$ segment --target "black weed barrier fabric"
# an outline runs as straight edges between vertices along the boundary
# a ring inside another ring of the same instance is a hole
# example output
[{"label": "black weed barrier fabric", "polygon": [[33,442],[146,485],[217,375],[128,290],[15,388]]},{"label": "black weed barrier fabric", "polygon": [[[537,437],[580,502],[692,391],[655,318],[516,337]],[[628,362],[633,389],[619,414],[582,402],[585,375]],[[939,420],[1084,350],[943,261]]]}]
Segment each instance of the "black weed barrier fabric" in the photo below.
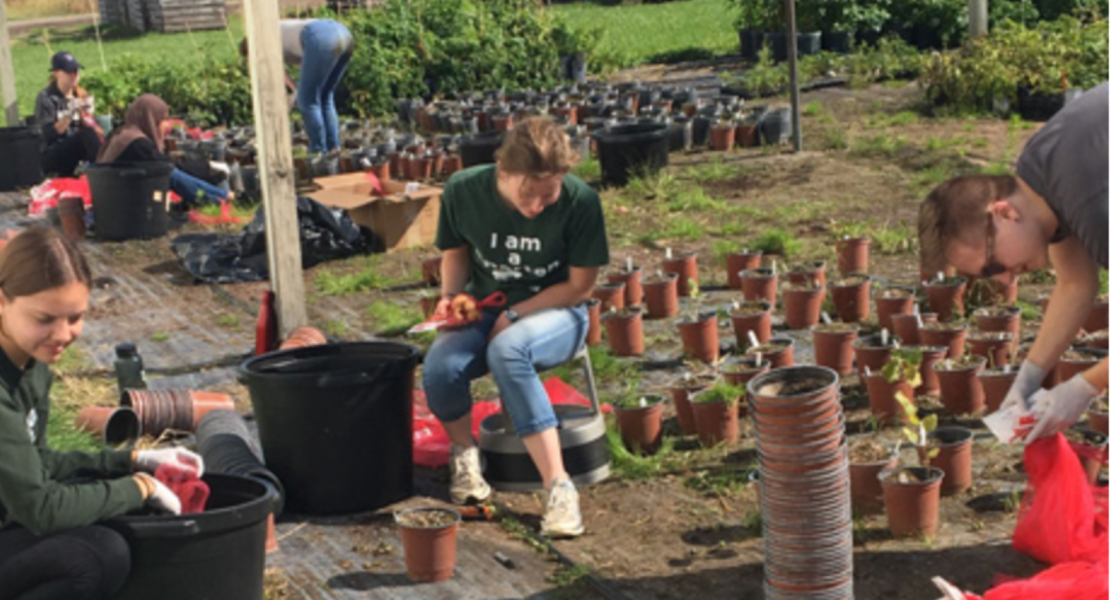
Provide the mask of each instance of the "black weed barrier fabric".
[{"label": "black weed barrier fabric", "polygon": [[[185,269],[200,282],[221,283],[261,281],[269,278],[266,244],[264,208],[259,208],[253,220],[238,234],[181,234],[172,241],[173,252],[181,259]],[[372,251],[376,245],[372,232],[355,224],[345,211],[328,208],[307,197],[297,197],[299,233],[303,268],[308,268],[325,261],[343,258]]]}]

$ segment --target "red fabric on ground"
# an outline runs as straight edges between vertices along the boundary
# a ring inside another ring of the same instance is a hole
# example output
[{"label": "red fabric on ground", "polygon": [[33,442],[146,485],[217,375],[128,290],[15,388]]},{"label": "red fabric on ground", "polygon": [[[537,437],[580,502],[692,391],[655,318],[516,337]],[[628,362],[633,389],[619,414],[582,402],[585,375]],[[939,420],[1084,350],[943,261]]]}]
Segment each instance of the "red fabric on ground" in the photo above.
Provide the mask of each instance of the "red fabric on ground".
[{"label": "red fabric on ground", "polygon": [[197,478],[193,472],[182,469],[176,465],[168,463],[164,463],[155,470],[154,477],[175,493],[181,502],[182,508],[182,514],[190,514],[203,512],[210,493],[209,488],[206,483]]}]

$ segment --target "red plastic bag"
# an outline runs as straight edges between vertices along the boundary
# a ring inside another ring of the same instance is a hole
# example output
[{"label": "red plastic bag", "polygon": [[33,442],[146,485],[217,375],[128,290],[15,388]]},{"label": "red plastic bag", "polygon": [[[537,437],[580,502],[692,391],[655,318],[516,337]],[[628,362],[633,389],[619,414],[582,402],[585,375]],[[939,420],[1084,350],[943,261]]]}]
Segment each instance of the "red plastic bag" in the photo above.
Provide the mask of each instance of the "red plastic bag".
[{"label": "red plastic bag", "polygon": [[191,471],[186,471],[170,463],[164,463],[155,470],[154,476],[178,496],[182,506],[182,514],[189,514],[203,512],[210,493],[209,487]]},{"label": "red plastic bag", "polygon": [[28,208],[28,214],[32,216],[42,216],[48,208],[56,208],[58,200],[69,197],[81,197],[87,210],[91,205],[91,194],[86,176],[82,174],[81,178],[57,178],[49,179],[31,189],[31,201]]},{"label": "red plastic bag", "polygon": [[1107,561],[1108,546],[1106,506],[1107,502],[1106,488],[1093,488],[1087,483],[1086,474],[1076,455],[1061,433],[1052,437],[1034,441],[1026,446],[1024,460],[1028,484],[1013,537],[1013,548],[1052,565],[1076,560],[1093,563]]}]

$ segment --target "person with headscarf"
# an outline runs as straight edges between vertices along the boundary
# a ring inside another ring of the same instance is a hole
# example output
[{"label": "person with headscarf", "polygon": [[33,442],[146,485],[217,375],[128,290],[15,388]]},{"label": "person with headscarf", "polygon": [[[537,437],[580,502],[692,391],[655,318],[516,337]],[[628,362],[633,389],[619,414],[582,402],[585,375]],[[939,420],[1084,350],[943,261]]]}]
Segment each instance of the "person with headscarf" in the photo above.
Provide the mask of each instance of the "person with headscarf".
[{"label": "person with headscarf", "polygon": [[92,117],[91,99],[83,89],[78,86],[82,66],[70,52],[60,51],[52,56],[50,82],[36,97],[33,125],[41,129],[44,143],[41,158],[43,173],[65,177],[72,177],[80,163],[94,160],[101,147],[102,133]]},{"label": "person with headscarf", "polygon": [[[161,98],[153,94],[144,94],[131,103],[125,113],[124,125],[113,132],[106,141],[97,158],[99,163],[125,162],[172,161],[164,152],[165,123],[169,118],[169,107]],[[187,203],[194,204],[202,197],[212,201],[234,199],[232,194],[175,166],[171,175],[170,188]]]}]

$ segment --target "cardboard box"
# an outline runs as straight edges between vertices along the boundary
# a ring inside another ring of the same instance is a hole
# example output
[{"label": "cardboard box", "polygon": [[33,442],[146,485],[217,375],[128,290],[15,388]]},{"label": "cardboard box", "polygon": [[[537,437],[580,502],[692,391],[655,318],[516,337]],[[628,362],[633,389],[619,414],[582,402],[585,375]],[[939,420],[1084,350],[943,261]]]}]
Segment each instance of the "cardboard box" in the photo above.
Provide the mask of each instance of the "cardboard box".
[{"label": "cardboard box", "polygon": [[432,244],[435,238],[442,188],[421,185],[418,190],[405,194],[406,182],[382,181],[385,196],[376,191],[363,173],[351,173],[342,175],[314,179],[320,190],[305,194],[326,206],[345,209],[355,222],[370,229],[378,236],[385,251]]}]

